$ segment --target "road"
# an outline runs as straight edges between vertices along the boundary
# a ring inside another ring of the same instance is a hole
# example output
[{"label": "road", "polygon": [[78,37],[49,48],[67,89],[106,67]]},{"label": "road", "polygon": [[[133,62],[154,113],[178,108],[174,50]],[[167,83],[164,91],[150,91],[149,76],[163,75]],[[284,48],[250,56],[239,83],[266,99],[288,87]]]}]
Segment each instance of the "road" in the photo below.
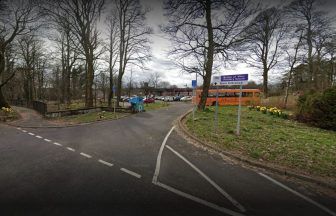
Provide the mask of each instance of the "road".
[{"label": "road", "polygon": [[175,103],[167,108],[138,114],[122,119],[66,128],[19,128],[0,124],[0,215],[188,215],[328,215],[336,215],[336,199],[311,191],[301,185],[277,176],[245,167],[189,143],[181,137],[174,127],[174,120],[189,109],[190,105],[183,103]]}]

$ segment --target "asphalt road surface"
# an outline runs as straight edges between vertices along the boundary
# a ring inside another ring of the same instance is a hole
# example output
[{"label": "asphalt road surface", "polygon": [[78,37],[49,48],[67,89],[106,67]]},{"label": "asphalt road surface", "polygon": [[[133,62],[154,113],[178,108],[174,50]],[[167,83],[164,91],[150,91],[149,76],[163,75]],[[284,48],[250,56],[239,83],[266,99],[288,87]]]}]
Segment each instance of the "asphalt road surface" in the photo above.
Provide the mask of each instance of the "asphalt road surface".
[{"label": "asphalt road surface", "polygon": [[66,128],[22,128],[0,125],[0,215],[170,215],[315,215],[336,215],[336,199],[310,191],[301,185],[267,173],[247,168],[204,150],[189,143],[181,137],[174,127],[173,121],[189,109],[190,105],[183,103],[175,103],[167,108],[138,114],[122,119]]}]

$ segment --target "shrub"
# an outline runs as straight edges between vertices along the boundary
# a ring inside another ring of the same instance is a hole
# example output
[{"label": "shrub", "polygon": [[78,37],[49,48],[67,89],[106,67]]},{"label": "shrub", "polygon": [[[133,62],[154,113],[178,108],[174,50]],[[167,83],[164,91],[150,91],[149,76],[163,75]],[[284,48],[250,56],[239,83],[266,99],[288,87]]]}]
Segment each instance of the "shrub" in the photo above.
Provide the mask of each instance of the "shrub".
[{"label": "shrub", "polygon": [[317,93],[311,92],[305,94],[299,97],[298,102],[298,112],[296,116],[298,120],[324,129],[327,129],[336,131],[336,86],[331,88],[330,88],[321,93]]}]

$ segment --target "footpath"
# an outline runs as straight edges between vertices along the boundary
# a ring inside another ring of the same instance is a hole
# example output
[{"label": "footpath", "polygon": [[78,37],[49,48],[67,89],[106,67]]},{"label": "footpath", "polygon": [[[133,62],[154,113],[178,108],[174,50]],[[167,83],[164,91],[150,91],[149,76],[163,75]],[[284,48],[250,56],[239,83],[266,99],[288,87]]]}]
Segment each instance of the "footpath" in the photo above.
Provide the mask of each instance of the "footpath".
[{"label": "footpath", "polygon": [[13,109],[19,113],[21,117],[17,120],[10,122],[6,123],[9,125],[19,127],[33,128],[48,127],[62,127],[67,126],[63,123],[53,122],[46,119],[41,115],[39,113],[32,109],[22,107],[12,106]]}]

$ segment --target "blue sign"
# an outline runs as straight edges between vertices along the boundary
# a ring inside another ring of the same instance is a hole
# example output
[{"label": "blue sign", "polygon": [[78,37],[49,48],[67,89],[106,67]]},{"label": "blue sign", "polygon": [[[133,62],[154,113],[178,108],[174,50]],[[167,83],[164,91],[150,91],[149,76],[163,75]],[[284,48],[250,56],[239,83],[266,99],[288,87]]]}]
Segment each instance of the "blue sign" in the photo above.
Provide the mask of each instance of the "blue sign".
[{"label": "blue sign", "polygon": [[113,92],[115,92],[116,91],[115,86],[113,86],[112,91]]},{"label": "blue sign", "polygon": [[197,80],[192,80],[192,88],[196,88],[197,86]]},{"label": "blue sign", "polygon": [[238,74],[234,75],[224,75],[220,77],[220,84],[225,85],[244,85],[248,84],[248,74]]}]

